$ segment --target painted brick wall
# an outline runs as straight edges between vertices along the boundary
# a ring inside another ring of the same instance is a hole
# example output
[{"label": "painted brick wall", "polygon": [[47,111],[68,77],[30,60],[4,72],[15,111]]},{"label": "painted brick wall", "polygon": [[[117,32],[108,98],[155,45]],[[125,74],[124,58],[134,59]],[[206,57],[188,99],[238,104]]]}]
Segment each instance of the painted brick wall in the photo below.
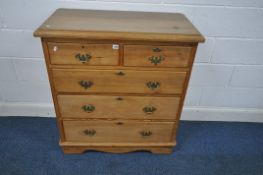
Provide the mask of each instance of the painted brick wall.
[{"label": "painted brick wall", "polygon": [[[4,106],[9,107],[16,104],[32,104],[42,106],[51,105],[52,103],[49,85],[39,38],[34,38],[31,33],[57,8],[71,8],[94,9],[143,11],[166,12],[180,12],[186,15],[206,37],[206,42],[199,46],[194,68],[186,101],[186,108],[203,109],[236,109],[245,111],[251,109],[261,111],[263,107],[263,0],[165,0],[81,0],[0,0],[0,102],[0,110],[5,111]],[[9,115],[8,110],[4,115]]]}]

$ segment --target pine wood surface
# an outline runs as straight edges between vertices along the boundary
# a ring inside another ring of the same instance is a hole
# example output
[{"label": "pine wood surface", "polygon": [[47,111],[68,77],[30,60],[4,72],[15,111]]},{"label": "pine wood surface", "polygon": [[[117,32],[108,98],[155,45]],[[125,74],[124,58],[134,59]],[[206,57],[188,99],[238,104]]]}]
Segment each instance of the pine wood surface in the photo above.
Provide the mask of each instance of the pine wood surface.
[{"label": "pine wood surface", "polygon": [[108,146],[101,147],[95,146],[62,146],[63,152],[66,154],[78,154],[83,153],[88,150],[89,151],[97,151],[115,153],[126,153],[140,150],[145,151],[150,151],[151,153],[158,154],[171,154],[173,150],[173,146],[157,146],[153,147],[149,146],[125,146],[127,147],[121,146],[116,147]]},{"label": "pine wood surface", "polygon": [[[84,65],[118,65],[119,61],[119,53],[118,49],[112,49],[112,44],[91,44],[69,43],[48,43],[48,45],[50,57],[51,64],[56,64],[79,65],[77,64]],[[77,58],[75,57],[79,54],[81,56],[86,56],[87,53],[91,58],[88,61],[84,62],[81,61]]]},{"label": "pine wood surface", "polygon": [[[141,142],[145,143],[150,142],[171,142],[171,135],[173,127],[174,122],[139,122],[111,121],[63,121],[65,136],[67,141],[99,143],[105,143],[112,142],[119,143],[117,142],[124,143],[132,143]],[[89,135],[85,134],[86,129],[87,130],[95,131],[95,135]],[[142,136],[142,132],[150,133],[150,135]]]},{"label": "pine wood surface", "polygon": [[184,15],[177,13],[163,13],[141,12],[110,11],[88,10],[59,9],[57,9],[49,19],[35,31],[34,35],[41,37],[50,37],[73,38],[100,39],[106,39],[117,40],[117,39],[128,40],[172,41],[187,42],[201,42],[205,40],[200,33],[190,22]]},{"label": "pine wood surface", "polygon": [[[58,99],[59,107],[61,112],[61,116],[65,118],[101,118],[108,119],[106,118],[126,119],[148,119],[152,120],[157,119],[170,119],[174,120],[176,118],[179,105],[180,99],[179,97],[167,97],[145,96],[133,96],[121,95],[117,96],[111,95],[58,95]],[[95,109],[91,112],[83,110],[83,106],[93,106]],[[153,112],[150,111],[146,112],[145,109],[151,109],[154,108]]]},{"label": "pine wood surface", "polygon": [[[184,15],[178,14],[139,12],[124,12],[81,10],[59,9],[42,25],[34,32],[35,36],[41,37],[48,73],[57,119],[60,136],[60,145],[65,153],[81,153],[88,150],[93,150],[117,153],[122,153],[140,150],[147,150],[153,153],[171,153],[176,141],[176,133],[178,126],[190,77],[198,42],[204,41],[203,37],[187,19]],[[155,86],[147,86],[148,82],[154,82]],[[143,110],[147,107],[148,114]]]},{"label": "pine wood surface", "polygon": [[[166,46],[138,45],[124,45],[124,66],[132,66],[143,67],[147,66],[154,67],[188,67],[191,57],[190,53],[192,48],[191,47],[179,46]],[[157,58],[161,59],[161,61],[155,64],[150,60],[156,58]]]},{"label": "pine wood surface", "polygon": [[[53,76],[53,80],[56,91],[61,92],[79,92],[86,93],[84,92],[119,93],[137,93],[160,94],[179,94],[182,92],[186,74],[186,72],[164,72],[156,71],[152,72],[144,71],[121,71],[124,75],[121,76],[117,75],[120,71],[110,70],[90,70],[74,69],[69,70],[63,69],[52,69]],[[154,89],[149,88],[147,85],[148,82],[157,82],[161,85]],[[92,86],[86,89],[79,84],[80,81],[91,82]]]}]

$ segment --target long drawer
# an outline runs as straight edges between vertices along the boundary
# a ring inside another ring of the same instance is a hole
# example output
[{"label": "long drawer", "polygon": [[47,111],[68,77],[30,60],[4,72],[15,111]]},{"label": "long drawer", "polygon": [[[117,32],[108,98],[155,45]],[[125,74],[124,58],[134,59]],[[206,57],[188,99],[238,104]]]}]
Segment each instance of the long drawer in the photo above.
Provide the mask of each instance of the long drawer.
[{"label": "long drawer", "polygon": [[104,93],[134,93],[157,94],[178,94],[182,93],[183,87],[185,82],[186,72],[150,71],[134,71],[100,70],[92,70],[76,69],[72,70],[68,69],[53,69],[53,81],[56,91],[61,92],[81,92]]},{"label": "long drawer", "polygon": [[119,54],[118,45],[110,44],[91,44],[71,43],[48,43],[48,47],[50,58],[50,60],[51,64],[72,65],[118,65],[119,61]]},{"label": "long drawer", "polygon": [[152,123],[145,122],[141,122],[107,121],[63,121],[64,130],[66,139],[66,141],[82,142],[101,143],[109,143],[116,142],[114,143],[122,142],[120,143],[135,142],[168,142],[172,140],[171,138],[174,122],[150,122]]},{"label": "long drawer", "polygon": [[151,67],[188,67],[191,60],[192,47],[188,46],[161,46],[141,45],[125,45],[124,48],[124,66],[137,66],[142,67],[140,66]]},{"label": "long drawer", "polygon": [[132,119],[175,119],[178,111],[180,99],[179,97],[163,97],[141,96],[117,96],[107,95],[109,96],[101,95],[58,95],[58,100],[60,112],[63,118],[109,118]]}]

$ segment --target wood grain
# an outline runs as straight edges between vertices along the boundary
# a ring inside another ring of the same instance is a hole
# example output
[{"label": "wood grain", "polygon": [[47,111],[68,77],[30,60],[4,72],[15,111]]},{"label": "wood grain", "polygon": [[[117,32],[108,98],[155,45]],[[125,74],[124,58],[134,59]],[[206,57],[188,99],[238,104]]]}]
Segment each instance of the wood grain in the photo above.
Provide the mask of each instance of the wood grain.
[{"label": "wood grain", "polygon": [[195,47],[194,48],[191,53],[191,57],[192,57],[190,64],[190,69],[188,73],[187,74],[186,79],[183,90],[182,97],[181,99],[179,108],[177,118],[176,116],[176,120],[173,130],[172,139],[176,140],[176,132],[179,125],[179,121],[181,116],[182,110],[183,112],[183,107],[186,95],[186,94],[188,87],[191,75],[193,65],[196,52],[197,48],[197,46]]},{"label": "wood grain", "polygon": [[[53,69],[53,80],[56,91],[61,92],[99,92],[103,93],[107,92],[116,93],[137,93],[160,94],[181,94],[185,79],[186,72],[176,72],[140,71],[122,71],[124,75],[122,76],[115,75],[121,71],[115,70],[81,70],[79,69],[75,70],[57,69]],[[159,82],[160,86],[153,90],[147,87],[147,82]],[[81,81],[93,82],[93,85],[89,88],[85,89],[78,83]]]},{"label": "wood grain", "polygon": [[87,151],[97,151],[115,153],[127,153],[137,151],[148,151],[155,154],[171,154],[173,150],[173,148],[172,146],[166,147],[168,146],[151,147],[147,146],[126,147],[120,147],[122,146],[114,147],[101,147],[83,146],[62,146],[63,152],[66,154],[79,154],[83,153]]},{"label": "wood grain", "polygon": [[200,33],[190,22],[184,15],[177,13],[163,13],[141,12],[110,11],[94,10],[83,10],[63,9],[59,9],[35,31],[34,35],[41,37],[79,38],[92,39],[131,40],[169,41],[192,42],[200,42],[204,41],[204,37]]},{"label": "wood grain", "polygon": [[[189,71],[190,68],[188,67],[183,67],[185,68],[179,67],[143,67],[129,67],[120,65],[118,66],[90,66],[89,65],[88,70],[114,70],[118,71],[123,70],[143,71],[155,71],[172,72],[170,71],[179,72],[185,72]],[[84,67],[85,66],[79,65],[51,65],[51,64],[47,66],[52,69],[83,69]]]},{"label": "wood grain", "polygon": [[[189,21],[184,15],[171,13],[133,12],[123,12],[88,10],[59,9],[35,31],[33,35],[41,37],[56,114],[60,137],[60,145],[65,153],[81,153],[88,150],[102,151],[116,153],[123,153],[142,150],[150,151],[154,153],[171,153],[176,143],[176,134],[190,77],[198,42],[203,42],[204,38]],[[76,54],[84,55],[88,54],[90,59],[86,62],[76,58]],[[153,65],[149,60],[151,56],[165,58]],[[146,114],[143,109],[150,106],[155,108],[151,114]],[[152,89],[147,86],[148,82],[160,83],[157,87]],[[83,83],[91,82],[89,87],[84,88]],[[113,44],[117,44],[120,49],[112,49]],[[87,111],[82,110],[84,105]],[[89,105],[93,105],[92,111]],[[153,50],[158,47],[159,51]],[[83,81],[81,86],[79,81]]]},{"label": "wood grain", "polygon": [[106,143],[94,142],[93,143],[89,142],[78,142],[62,141],[60,140],[59,144],[62,146],[82,146],[99,147],[146,147],[144,146],[153,147],[162,147],[160,146],[169,147],[177,145],[176,144],[176,142],[172,141],[174,142],[146,142],[148,143],[142,142],[126,142],[128,143],[122,142],[110,142]]},{"label": "wood grain", "polygon": [[[124,45],[124,66],[135,66],[140,67],[144,66],[151,67],[188,67],[191,57],[190,53],[192,48],[191,47],[179,46],[170,46],[148,45]],[[155,64],[149,60],[153,57],[161,57],[163,60],[162,59],[160,63]]]},{"label": "wood grain", "polygon": [[[107,95],[109,96],[101,95],[58,95],[58,99],[59,107],[61,114],[63,118],[102,118],[106,119],[108,118],[131,119],[152,119],[150,120],[159,119],[172,119],[172,120],[176,118],[180,99],[179,97],[165,97],[143,96],[131,96],[123,95],[117,96]],[[91,105],[95,107],[95,110],[91,112],[87,112],[81,108],[86,105]],[[145,113],[144,108],[148,108],[153,107],[156,109],[152,112]]]},{"label": "wood grain", "polygon": [[63,124],[61,120],[60,119],[60,114],[57,98],[57,93],[54,88],[53,82],[52,81],[53,79],[51,70],[48,66],[50,62],[49,57],[47,44],[46,40],[42,38],[41,41],[44,55],[45,59],[46,66],[49,80],[50,84],[51,92],[54,105],[56,116],[57,124],[61,141],[65,141],[65,138]]},{"label": "wood grain", "polygon": [[[174,123],[172,122],[126,122],[121,120],[119,121],[99,121],[101,122],[93,121],[79,121],[63,121],[64,128],[65,132],[66,141],[77,142],[103,143],[113,142],[128,143],[141,142],[145,143],[160,142],[167,142],[171,141],[172,130]],[[93,130],[96,132],[93,136],[85,134],[85,130]],[[140,132],[150,132],[153,134],[149,136],[142,136]]]},{"label": "wood grain", "polygon": [[[70,43],[55,43],[51,42],[53,43],[48,43],[48,49],[49,51],[51,64],[73,65],[81,65],[85,66],[90,65],[118,65],[119,61],[119,49],[113,49],[113,44],[92,44]],[[91,56],[90,60],[86,62],[82,62],[78,59],[76,57],[77,54],[83,55],[87,54]],[[117,45],[114,45],[119,47],[118,43]]]}]

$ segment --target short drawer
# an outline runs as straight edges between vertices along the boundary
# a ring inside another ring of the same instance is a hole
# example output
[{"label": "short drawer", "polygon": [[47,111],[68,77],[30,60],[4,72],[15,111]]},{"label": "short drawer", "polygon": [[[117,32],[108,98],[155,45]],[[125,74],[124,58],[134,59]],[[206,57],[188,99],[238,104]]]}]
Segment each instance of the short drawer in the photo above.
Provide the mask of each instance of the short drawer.
[{"label": "short drawer", "polygon": [[175,119],[177,115],[179,106],[180,98],[178,97],[163,97],[141,96],[119,96],[107,95],[109,96],[101,95],[58,95],[58,100],[60,112],[63,118],[108,118],[131,119]]},{"label": "short drawer", "polygon": [[188,46],[161,46],[141,45],[125,45],[124,48],[124,66],[130,66],[161,67],[188,67],[191,60],[192,47]]},{"label": "short drawer", "polygon": [[51,64],[73,65],[118,65],[119,59],[119,52],[118,45],[108,44],[90,44],[70,43],[48,43],[48,47]]},{"label": "short drawer", "polygon": [[168,142],[172,140],[172,132],[174,124],[173,122],[148,122],[114,121],[63,121],[64,130],[66,141],[80,142],[103,143],[111,143],[116,142],[114,143],[141,142]]},{"label": "short drawer", "polygon": [[106,93],[137,93],[160,94],[178,94],[182,93],[186,75],[186,72],[150,71],[128,71],[106,70],[84,70],[76,69],[72,70],[66,69],[53,69],[53,80],[54,86],[56,91],[61,92],[69,92]]}]

